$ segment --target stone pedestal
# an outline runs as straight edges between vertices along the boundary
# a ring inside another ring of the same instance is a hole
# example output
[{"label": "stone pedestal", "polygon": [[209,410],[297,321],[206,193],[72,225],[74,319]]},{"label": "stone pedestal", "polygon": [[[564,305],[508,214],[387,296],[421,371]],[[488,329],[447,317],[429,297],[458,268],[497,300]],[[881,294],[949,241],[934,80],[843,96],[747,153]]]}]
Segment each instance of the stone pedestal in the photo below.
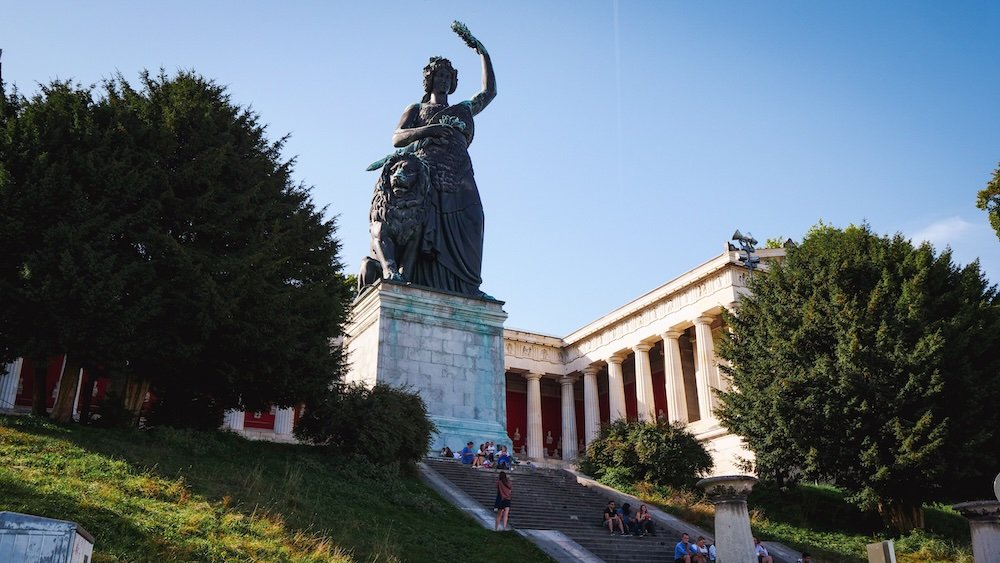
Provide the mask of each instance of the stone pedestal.
[{"label": "stone pedestal", "polygon": [[509,445],[512,441],[506,432],[506,403],[503,352],[503,324],[507,317],[501,301],[477,298],[389,281],[383,281],[362,293],[354,304],[346,331],[345,343],[350,367],[346,380],[372,386],[377,383],[407,387],[420,394],[438,431],[432,439],[431,450],[436,451],[447,445],[457,452],[470,440],[477,446],[487,440]]},{"label": "stone pedestal", "polygon": [[958,511],[969,520],[974,559],[976,563],[1000,563],[1000,501],[989,500],[960,503],[952,507]]},{"label": "stone pedestal", "polygon": [[709,499],[715,506],[715,544],[717,548],[717,560],[727,563],[758,563],[754,553],[754,546],[746,500],[754,485],[759,480],[751,476],[735,475],[712,477],[698,481],[697,486],[704,489]]}]

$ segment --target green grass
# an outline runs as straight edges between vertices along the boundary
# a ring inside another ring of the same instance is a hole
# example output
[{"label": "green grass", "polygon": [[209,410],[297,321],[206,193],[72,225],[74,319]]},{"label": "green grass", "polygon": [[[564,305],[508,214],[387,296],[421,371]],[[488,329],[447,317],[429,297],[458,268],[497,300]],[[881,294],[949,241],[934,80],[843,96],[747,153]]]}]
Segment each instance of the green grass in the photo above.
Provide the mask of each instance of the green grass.
[{"label": "green grass", "polygon": [[[754,513],[753,525],[761,536],[777,540],[800,550],[808,550],[821,556],[823,560],[850,563],[862,563],[867,561],[865,545],[891,537],[876,513],[862,511],[845,500],[842,492],[833,486],[802,484],[782,490],[768,482],[757,484],[747,504]],[[947,561],[972,563],[969,527],[966,520],[948,507],[925,506],[925,530],[911,533],[902,537],[893,538],[898,562],[905,563]]]},{"label": "green grass", "polygon": [[359,461],[332,460],[320,450],[303,446],[248,441],[231,434],[160,429],[149,431],[66,427],[26,417],[0,417],[0,510],[8,510],[79,522],[96,537],[94,561],[378,561],[475,561],[484,553],[503,553],[505,559],[519,561],[550,561],[540,550],[515,534],[498,534],[479,526],[415,478],[399,476]]},{"label": "green grass", "polygon": [[[831,486],[801,484],[783,491],[770,483],[762,482],[756,486],[748,501],[754,533],[763,540],[774,540],[800,551],[809,551],[819,562],[862,563],[867,561],[865,545],[889,538],[877,514],[863,512],[845,500],[841,491]],[[893,539],[898,563],[946,562],[972,563],[968,522],[959,514],[945,506],[924,506],[926,529]],[[638,497],[696,525],[711,529],[714,525],[714,508],[698,494],[640,483],[633,486],[624,486],[620,483],[606,483]]]}]

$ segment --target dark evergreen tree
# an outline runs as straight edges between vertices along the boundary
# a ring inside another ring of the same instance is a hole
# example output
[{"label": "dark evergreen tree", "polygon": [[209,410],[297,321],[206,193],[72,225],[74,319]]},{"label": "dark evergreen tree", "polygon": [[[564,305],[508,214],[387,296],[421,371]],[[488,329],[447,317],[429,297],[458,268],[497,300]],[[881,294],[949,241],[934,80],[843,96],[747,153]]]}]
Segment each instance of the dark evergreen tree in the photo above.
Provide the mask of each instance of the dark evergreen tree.
[{"label": "dark evergreen tree", "polygon": [[820,224],[809,232],[800,245],[789,248],[786,258],[750,279],[751,294],[741,298],[735,313],[727,316],[731,336],[720,345],[720,355],[731,365],[722,367],[732,381],[732,390],[721,394],[720,420],[732,431],[743,436],[756,455],[756,468],[763,477],[796,474],[837,483],[862,508],[879,510],[887,524],[899,532],[923,526],[921,503],[982,498],[1000,461],[1000,377],[1000,308],[995,287],[989,287],[976,262],[962,268],[953,265],[950,249],[938,254],[926,243],[916,248],[902,236],[876,236],[867,225],[840,230]]},{"label": "dark evergreen tree", "polygon": [[[84,365],[99,366],[115,376],[111,394],[119,407],[104,410],[134,416],[151,385],[160,400],[159,421],[186,424],[217,420],[224,408],[262,409],[269,403],[287,406],[326,389],[339,375],[343,359],[330,340],[339,335],[350,295],[341,272],[334,223],[311,204],[308,189],[292,181],[292,162],[281,158],[282,141],[269,142],[256,114],[231,102],[224,88],[190,72],[171,77],[143,75],[139,90],[119,76],[105,84],[100,99],[93,102],[90,91],[56,83],[31,100],[20,100],[4,128],[0,242],[10,250],[0,262],[0,286],[6,302],[0,313],[0,347],[8,355],[64,353]],[[190,416],[186,411],[196,404],[205,416]]]},{"label": "dark evergreen tree", "polygon": [[[45,416],[45,360],[50,356],[67,353],[71,359],[66,372],[75,376],[82,362],[92,361],[107,322],[116,327],[121,311],[112,304],[117,290],[113,286],[121,281],[109,244],[110,210],[103,204],[99,178],[100,154],[97,148],[101,134],[90,89],[56,81],[29,100],[12,97],[7,104],[0,155],[4,170],[0,195],[0,239],[5,250],[0,259],[0,291],[3,295],[3,307],[0,311],[0,347],[4,356],[23,355],[36,359],[34,414]],[[76,389],[73,380],[63,387]]]}]

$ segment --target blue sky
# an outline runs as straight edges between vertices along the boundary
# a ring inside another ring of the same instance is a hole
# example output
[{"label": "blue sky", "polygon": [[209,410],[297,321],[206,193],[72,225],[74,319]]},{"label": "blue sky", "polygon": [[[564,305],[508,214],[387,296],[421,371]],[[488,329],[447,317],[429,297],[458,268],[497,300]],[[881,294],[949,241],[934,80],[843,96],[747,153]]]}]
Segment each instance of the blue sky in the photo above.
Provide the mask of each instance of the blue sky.
[{"label": "blue sky", "polygon": [[478,118],[472,156],[487,218],[483,290],[506,302],[508,326],[562,336],[720,253],[735,228],[765,237],[800,237],[820,219],[839,227],[867,220],[876,232],[902,234],[952,248],[957,262],[979,259],[992,283],[1000,282],[1000,243],[973,202],[1000,160],[1000,2],[881,2],[644,2],[623,0],[536,2],[22,2],[5,5],[0,28],[4,80],[28,94],[55,77],[91,84],[118,72],[134,80],[141,69],[193,69],[229,87],[233,100],[257,110],[273,139],[290,133],[285,155],[296,158],[296,178],[313,187],[313,200],[337,216],[347,270],[353,273],[368,250],[367,211],[375,176],[363,168],[390,151],[390,136],[405,106],[420,99],[422,68],[431,54],[449,57],[460,71],[456,102],[478,92],[479,58],[448,28],[452,18],[464,21],[493,54],[500,95]]}]

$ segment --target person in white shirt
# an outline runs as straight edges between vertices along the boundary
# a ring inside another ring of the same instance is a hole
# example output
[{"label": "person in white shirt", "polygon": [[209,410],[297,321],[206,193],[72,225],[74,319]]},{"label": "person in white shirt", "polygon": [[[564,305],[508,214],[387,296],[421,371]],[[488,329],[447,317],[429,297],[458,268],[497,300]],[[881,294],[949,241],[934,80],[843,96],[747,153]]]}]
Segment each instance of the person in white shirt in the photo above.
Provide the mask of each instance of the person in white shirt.
[{"label": "person in white shirt", "polygon": [[759,563],[773,563],[773,557],[769,555],[769,554],[765,546],[761,543],[759,539],[755,537],[754,539],[755,547],[755,554],[757,557]]},{"label": "person in white shirt", "polygon": [[705,537],[699,536],[696,543],[693,547],[693,550],[698,550],[695,556],[695,560],[699,563],[706,563],[716,561],[716,549],[714,545],[707,545]]}]

